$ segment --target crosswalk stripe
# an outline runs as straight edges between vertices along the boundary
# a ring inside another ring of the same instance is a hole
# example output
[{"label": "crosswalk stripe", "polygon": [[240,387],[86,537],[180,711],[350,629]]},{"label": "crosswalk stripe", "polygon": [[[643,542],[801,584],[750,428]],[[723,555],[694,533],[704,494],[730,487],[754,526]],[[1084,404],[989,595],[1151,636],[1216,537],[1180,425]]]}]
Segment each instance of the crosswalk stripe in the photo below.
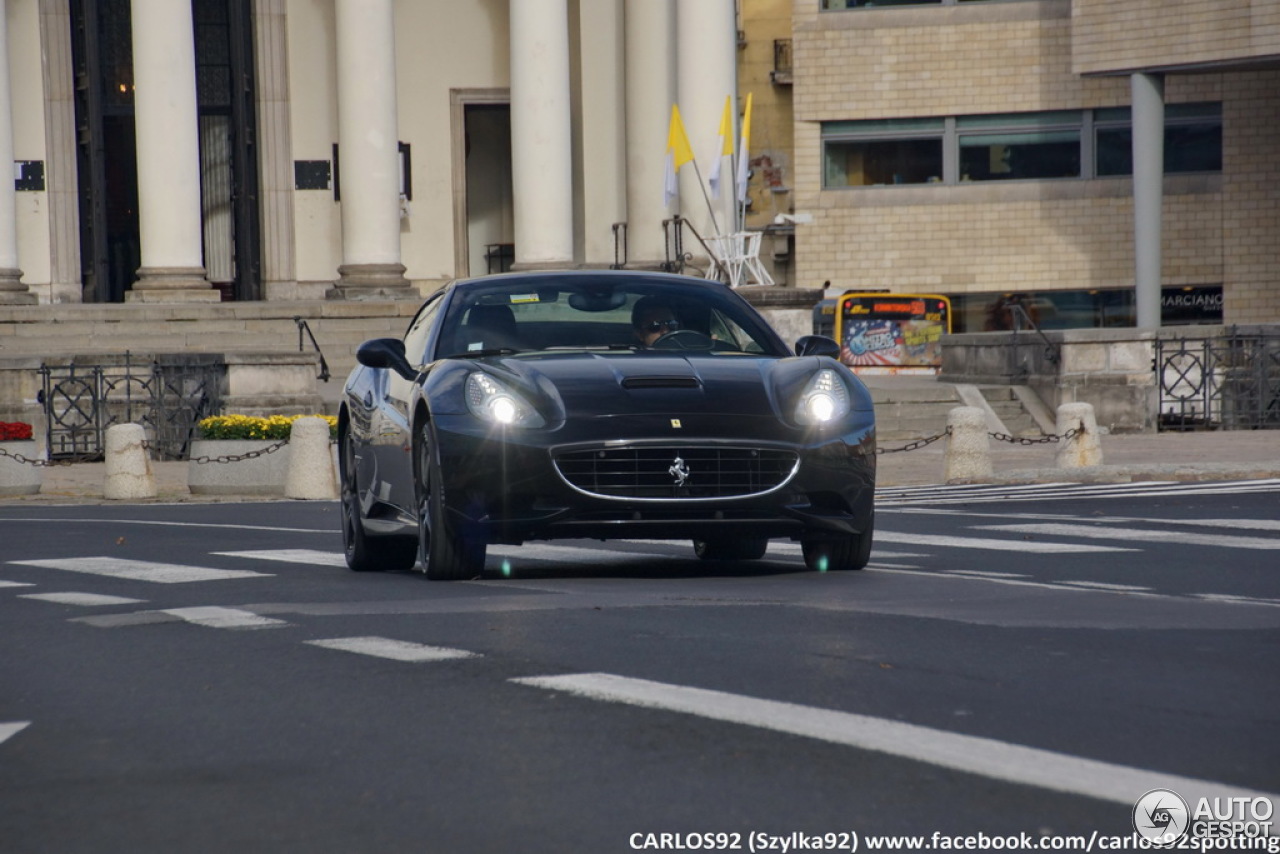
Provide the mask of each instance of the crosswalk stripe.
[{"label": "crosswalk stripe", "polygon": [[31,587],[36,585],[30,583],[6,581],[0,579],[0,588],[8,588]]},{"label": "crosswalk stripe", "polygon": [[215,552],[214,555],[309,565],[314,565],[330,567],[346,567],[346,562],[343,554],[311,549],[286,549],[284,550],[267,550]]},{"label": "crosswalk stripe", "polygon": [[1145,481],[1129,483],[1081,483],[1003,484],[968,484],[881,488],[876,491],[876,504],[887,508],[917,504],[939,505],[1024,500],[1064,500],[1077,498],[1162,497],[1189,495],[1210,495],[1280,491],[1280,479],[1258,479],[1254,480],[1193,482],[1169,481]]},{"label": "crosswalk stripe", "polygon": [[1230,797],[1277,797],[1235,786],[1125,766],[974,736],[869,716],[604,673],[587,673],[570,675],[516,678],[512,682],[551,691],[563,692],[598,701],[623,704],[678,713],[770,730],[885,754],[1020,785],[1026,785],[1133,806],[1136,794],[1155,788],[1167,788],[1185,795],[1208,790]]},{"label": "crosswalk stripe", "polygon": [[1135,551],[1126,548],[1067,543],[1054,543],[1033,541],[920,534],[875,530],[874,539],[884,542],[899,543],[921,546],[934,546],[946,548],[963,548],[1045,554],[1089,553]]},{"label": "crosswalk stripe", "polygon": [[478,653],[461,650],[413,643],[374,636],[363,636],[305,641],[309,645],[353,653],[407,662],[428,662],[481,657]]},{"label": "crosswalk stripe", "polygon": [[191,624],[220,629],[250,629],[273,628],[287,626],[288,622],[266,617],[244,610],[214,606],[199,606],[173,609],[164,609],[159,612],[170,615]]},{"label": "crosswalk stripe", "polygon": [[4,742],[31,724],[29,722],[0,722],[0,743]]},{"label": "crosswalk stripe", "polygon": [[1171,543],[1217,547],[1269,550],[1280,549],[1280,538],[1272,539],[1224,535],[1200,534],[1132,528],[1110,528],[1079,524],[1048,523],[975,526],[977,530],[1110,540]]},{"label": "crosswalk stripe", "polygon": [[99,575],[132,580],[160,583],[184,583],[259,577],[268,577],[268,574],[244,570],[227,570],[185,565],[102,557],[73,558],[17,561],[13,564]]},{"label": "crosswalk stripe", "polygon": [[21,594],[18,598],[46,601],[58,604],[64,604],[91,607],[114,605],[139,604],[147,600],[101,594],[73,592],[54,593],[30,594]]}]

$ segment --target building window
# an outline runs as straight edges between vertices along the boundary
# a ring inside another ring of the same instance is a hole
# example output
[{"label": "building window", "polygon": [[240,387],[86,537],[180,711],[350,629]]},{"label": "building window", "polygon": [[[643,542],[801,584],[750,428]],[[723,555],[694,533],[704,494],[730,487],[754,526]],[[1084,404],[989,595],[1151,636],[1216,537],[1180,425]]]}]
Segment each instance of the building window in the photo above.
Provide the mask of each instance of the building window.
[{"label": "building window", "polygon": [[[1222,168],[1222,123],[1221,104],[1201,104],[1167,105],[1165,113],[1164,153],[1164,171],[1171,174],[1195,172],[1220,172]],[[1129,107],[1096,111],[1094,124],[1095,140],[1095,170],[1099,177],[1132,175],[1132,131],[1131,112]]]},{"label": "building window", "polygon": [[1064,178],[1080,177],[1081,113],[1077,111],[1010,115],[959,117],[956,122],[959,151],[960,177],[961,181]]},{"label": "building window", "polygon": [[978,2],[1002,2],[1006,0],[821,0],[821,10],[826,11],[841,11],[849,9],[878,8],[901,6],[943,5],[959,5]]},{"label": "building window", "polygon": [[[825,188],[1012,180],[1035,180],[1124,176],[1132,173],[1132,122],[1129,108],[916,119],[824,122],[821,129]],[[1166,109],[1164,166],[1167,174],[1222,171],[1222,121],[1220,104],[1169,105]]]},{"label": "building window", "polygon": [[944,121],[940,119],[918,119],[824,124],[825,162],[824,186],[833,187],[928,183],[941,181],[943,173],[943,151]]}]

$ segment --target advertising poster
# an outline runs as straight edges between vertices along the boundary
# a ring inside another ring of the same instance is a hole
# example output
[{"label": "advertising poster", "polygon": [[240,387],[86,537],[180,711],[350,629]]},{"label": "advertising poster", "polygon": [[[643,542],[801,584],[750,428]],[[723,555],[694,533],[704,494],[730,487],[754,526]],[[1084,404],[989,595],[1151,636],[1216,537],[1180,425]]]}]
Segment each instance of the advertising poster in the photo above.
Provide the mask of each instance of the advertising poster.
[{"label": "advertising poster", "polygon": [[950,306],[947,297],[932,295],[850,293],[838,298],[836,313],[836,337],[841,346],[841,362],[854,368],[938,368],[941,363],[941,336],[950,331]]}]

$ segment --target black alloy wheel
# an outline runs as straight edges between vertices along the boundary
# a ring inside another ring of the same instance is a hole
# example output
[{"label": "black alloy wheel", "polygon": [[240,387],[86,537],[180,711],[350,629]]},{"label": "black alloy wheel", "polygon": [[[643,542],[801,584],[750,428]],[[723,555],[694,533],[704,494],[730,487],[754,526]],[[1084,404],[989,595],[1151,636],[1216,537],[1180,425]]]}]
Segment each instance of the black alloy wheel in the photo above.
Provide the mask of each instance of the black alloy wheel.
[{"label": "black alloy wheel", "polygon": [[427,578],[433,580],[463,580],[479,576],[483,571],[486,547],[483,541],[465,537],[449,519],[446,509],[443,475],[428,421],[423,421],[416,432],[417,439],[415,453],[415,485],[418,513],[418,557]]},{"label": "black alloy wheel", "polygon": [[340,476],[341,484],[340,492],[344,556],[349,569],[358,572],[383,571],[400,571],[412,568],[417,558],[417,544],[412,539],[401,537],[376,538],[367,536],[362,525],[355,459],[354,440],[347,432],[341,438]]}]

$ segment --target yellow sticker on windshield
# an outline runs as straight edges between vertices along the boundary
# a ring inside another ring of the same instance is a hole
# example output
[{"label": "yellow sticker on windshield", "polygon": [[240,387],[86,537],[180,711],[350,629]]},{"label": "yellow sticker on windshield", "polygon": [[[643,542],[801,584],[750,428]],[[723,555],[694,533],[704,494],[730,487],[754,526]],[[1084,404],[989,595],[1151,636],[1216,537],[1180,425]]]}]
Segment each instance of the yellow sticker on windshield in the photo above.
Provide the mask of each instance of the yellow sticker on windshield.
[{"label": "yellow sticker on windshield", "polygon": [[536,303],[540,301],[538,294],[518,294],[516,295],[511,295],[509,298],[510,303],[514,304],[523,303]]}]

